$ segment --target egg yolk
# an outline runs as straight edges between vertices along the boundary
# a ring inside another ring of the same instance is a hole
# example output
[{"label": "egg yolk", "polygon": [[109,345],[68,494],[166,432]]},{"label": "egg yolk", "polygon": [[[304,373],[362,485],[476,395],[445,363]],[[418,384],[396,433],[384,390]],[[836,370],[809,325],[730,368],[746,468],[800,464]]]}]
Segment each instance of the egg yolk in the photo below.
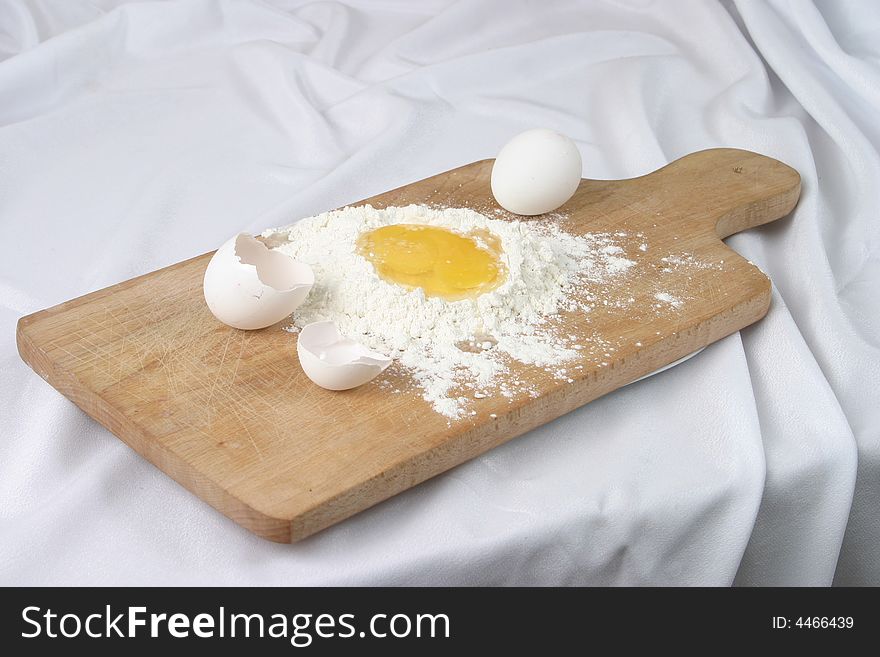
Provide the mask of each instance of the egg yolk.
[{"label": "egg yolk", "polygon": [[380,227],[362,234],[358,240],[359,253],[371,263],[383,280],[410,288],[422,288],[426,296],[439,297],[452,301],[475,297],[497,287],[505,280],[505,269],[500,260],[501,251],[500,240],[487,231],[478,231],[465,235],[440,227],[411,224],[397,224]]}]

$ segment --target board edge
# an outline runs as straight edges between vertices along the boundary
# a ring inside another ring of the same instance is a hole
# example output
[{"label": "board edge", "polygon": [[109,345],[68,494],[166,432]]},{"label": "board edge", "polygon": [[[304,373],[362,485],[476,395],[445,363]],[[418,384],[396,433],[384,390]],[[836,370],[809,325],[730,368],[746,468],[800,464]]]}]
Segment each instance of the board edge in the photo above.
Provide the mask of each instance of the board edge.
[{"label": "board edge", "polygon": [[259,510],[225,489],[191,464],[148,435],[144,429],[119,412],[98,393],[80,382],[74,374],[56,364],[51,364],[48,355],[33,343],[30,333],[39,323],[42,314],[58,306],[19,318],[16,329],[16,343],[20,358],[41,378],[145,460],[161,471],[185,489],[239,526],[265,539],[279,543],[291,543],[291,519],[283,517],[276,517]]}]

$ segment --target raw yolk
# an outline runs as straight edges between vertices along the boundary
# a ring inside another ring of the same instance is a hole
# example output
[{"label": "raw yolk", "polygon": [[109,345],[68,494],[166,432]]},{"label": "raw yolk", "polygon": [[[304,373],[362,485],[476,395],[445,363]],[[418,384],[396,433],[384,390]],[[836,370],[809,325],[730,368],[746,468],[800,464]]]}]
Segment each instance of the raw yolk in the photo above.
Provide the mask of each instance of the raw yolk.
[{"label": "raw yolk", "polygon": [[[500,285],[505,277],[504,267],[500,260],[500,240],[485,231],[464,235],[439,227],[411,224],[397,224],[378,228],[362,234],[358,240],[359,253],[372,263],[380,277],[389,282],[411,288],[422,287],[426,296],[437,296],[451,301],[475,297]],[[479,245],[475,237],[479,237],[484,246]]]}]

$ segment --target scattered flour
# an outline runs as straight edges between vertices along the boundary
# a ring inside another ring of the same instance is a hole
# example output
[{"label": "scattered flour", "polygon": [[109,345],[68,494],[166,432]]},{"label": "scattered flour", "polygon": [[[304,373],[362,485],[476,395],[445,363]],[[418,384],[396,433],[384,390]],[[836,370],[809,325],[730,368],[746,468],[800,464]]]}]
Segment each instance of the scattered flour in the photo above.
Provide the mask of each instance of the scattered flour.
[{"label": "scattered flour", "polygon": [[716,264],[702,261],[695,258],[693,254],[689,253],[681,253],[660,258],[665,265],[660,271],[664,273],[669,273],[678,269],[701,270],[709,270],[709,269],[722,270],[723,260]]},{"label": "scattered flour", "polygon": [[683,305],[683,301],[678,298],[673,296],[666,292],[659,292],[654,295],[655,299],[662,302],[667,303],[671,305],[675,308],[679,308]]},{"label": "scattered flour", "polygon": [[[304,219],[291,226],[263,232],[281,251],[311,266],[317,279],[306,301],[294,314],[292,331],[318,320],[333,320],[344,335],[390,355],[407,370],[435,410],[452,419],[472,413],[467,407],[471,399],[492,393],[511,398],[523,390],[535,396],[539,394],[508,374],[511,360],[544,368],[562,380],[571,380],[563,364],[578,357],[583,346],[555,329],[551,320],[559,311],[580,309],[588,313],[596,303],[610,304],[594,294],[571,294],[577,288],[608,284],[635,264],[620,245],[627,233],[593,233],[577,236],[564,233],[554,221],[493,219],[466,208],[436,208],[416,205],[378,209],[368,206],[345,208]],[[463,233],[486,229],[501,240],[508,278],[501,286],[474,299],[451,302],[381,280],[370,263],[357,253],[356,241],[361,232],[396,223],[439,225]]]}]

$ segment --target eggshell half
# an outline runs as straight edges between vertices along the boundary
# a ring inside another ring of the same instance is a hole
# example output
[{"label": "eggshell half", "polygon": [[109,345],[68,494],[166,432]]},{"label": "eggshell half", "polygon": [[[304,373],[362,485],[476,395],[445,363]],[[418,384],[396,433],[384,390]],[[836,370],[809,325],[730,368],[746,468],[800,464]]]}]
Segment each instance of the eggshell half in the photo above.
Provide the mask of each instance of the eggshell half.
[{"label": "eggshell half", "polygon": [[493,166],[491,177],[491,188],[496,201],[508,211],[522,215],[538,215],[558,209],[572,197],[580,184],[582,171],[582,159],[576,144],[566,136],[548,129],[534,129],[518,134],[505,145],[499,153]]},{"label": "eggshell half", "polygon": [[339,391],[354,388],[370,381],[387,368],[393,360],[371,350],[356,341],[341,336],[335,323],[331,321],[321,321],[306,325],[300,332],[297,344],[297,350],[301,366],[309,379],[319,386],[329,390]]},{"label": "eggshell half", "polygon": [[203,286],[204,296],[209,308],[216,318],[227,325],[241,329],[260,329],[274,324],[288,317],[305,299],[314,282],[314,274],[308,265],[301,263],[278,251],[271,250],[251,235],[240,233],[225,243],[212,257],[205,272]]}]

